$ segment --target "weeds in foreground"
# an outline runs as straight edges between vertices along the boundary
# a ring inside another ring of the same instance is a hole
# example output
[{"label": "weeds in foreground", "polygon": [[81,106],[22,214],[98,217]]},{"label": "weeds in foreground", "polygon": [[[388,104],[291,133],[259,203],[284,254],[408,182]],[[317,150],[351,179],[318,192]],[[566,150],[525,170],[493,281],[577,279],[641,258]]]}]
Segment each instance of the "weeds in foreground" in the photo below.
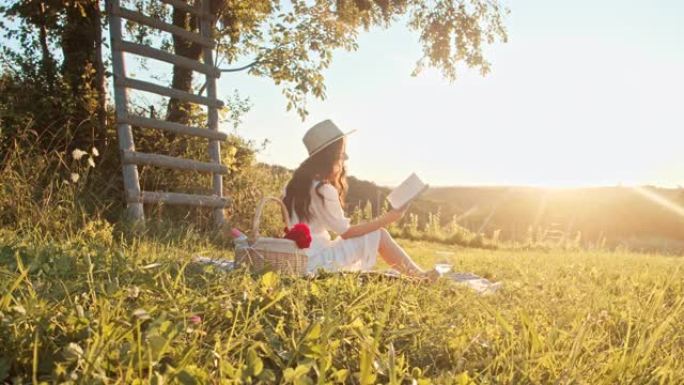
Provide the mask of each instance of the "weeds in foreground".
[{"label": "weeds in foreground", "polygon": [[423,266],[445,258],[458,270],[471,271],[505,282],[505,289],[495,296],[481,297],[443,281],[433,286],[355,274],[329,274],[316,279],[295,279],[272,274],[253,276],[241,271],[227,273],[189,263],[192,253],[225,257],[223,250],[194,238],[173,243],[136,239],[116,239],[111,228],[96,224],[78,234],[58,241],[4,231],[0,235],[0,345],[6,348],[0,356],[1,381],[87,383],[299,383],[473,383],[530,384],[545,383],[610,384],[614,383],[675,384],[684,377],[684,335],[680,326],[684,321],[684,262],[681,258],[598,252],[513,253],[506,251],[444,249],[444,245],[416,242],[403,243]]}]

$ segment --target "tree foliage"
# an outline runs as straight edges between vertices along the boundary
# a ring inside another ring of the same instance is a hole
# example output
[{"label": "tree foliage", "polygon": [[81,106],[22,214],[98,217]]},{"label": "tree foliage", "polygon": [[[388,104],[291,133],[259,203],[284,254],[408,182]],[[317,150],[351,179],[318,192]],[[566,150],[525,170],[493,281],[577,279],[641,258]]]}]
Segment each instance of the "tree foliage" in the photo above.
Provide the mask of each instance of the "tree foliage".
[{"label": "tree foliage", "polygon": [[[405,22],[419,37],[423,52],[417,63],[414,73],[418,73],[426,66],[437,67],[448,80],[456,80],[460,62],[485,74],[491,70],[483,52],[484,45],[507,39],[503,18],[506,12],[496,0],[319,0],[315,1],[239,0],[211,0],[211,10],[215,18],[216,37],[220,42],[217,51],[218,64],[230,73],[231,67],[248,70],[251,75],[270,78],[281,89],[287,101],[287,108],[296,110],[303,119],[307,114],[306,105],[307,97],[326,98],[324,70],[331,65],[335,49],[356,50],[358,33],[374,27],[385,27],[398,22]],[[0,15],[15,19],[16,23],[5,24],[5,38],[19,41],[24,53],[34,53],[41,57],[37,64],[48,79],[54,79],[57,67],[75,95],[83,100],[83,110],[92,113],[102,113],[105,88],[102,49],[103,3],[97,0],[14,0],[0,7]],[[200,23],[193,16],[179,9],[172,9],[154,0],[128,0],[124,4],[188,29],[197,31]],[[156,39],[153,31],[132,23],[127,23],[133,38],[150,42],[161,40],[161,46],[181,55],[200,60],[200,50],[196,45],[178,38]],[[175,67],[173,85],[187,91],[193,91],[192,72]],[[185,116],[170,119],[189,119]]]},{"label": "tree foliage", "polygon": [[[311,95],[323,99],[325,95],[324,71],[331,63],[336,49],[355,50],[357,46],[356,38],[359,32],[375,26],[386,27],[403,19],[408,19],[408,26],[419,33],[424,53],[416,68],[416,74],[426,65],[438,67],[449,80],[456,80],[458,64],[462,62],[486,74],[490,67],[482,52],[484,42],[493,43],[496,39],[507,40],[502,20],[504,12],[496,2],[477,0],[466,2],[444,1],[370,0],[326,0],[317,2],[292,1],[291,7],[285,7],[276,2],[263,2],[261,23],[252,22],[247,28],[237,31],[242,39],[234,39],[238,35],[233,28],[231,38],[223,53],[229,62],[236,62],[241,57],[253,55],[255,65],[249,69],[250,74],[272,78],[275,84],[281,86],[288,103],[288,109],[294,108],[304,118],[306,114],[306,96]],[[266,17],[263,11],[268,9],[272,12]]]},{"label": "tree foliage", "polygon": [[[65,110],[59,107],[68,102],[63,100],[50,109],[35,108],[34,112],[39,113],[50,122],[66,119],[77,134],[72,136],[76,146],[83,146],[87,143],[103,144],[106,134],[106,77],[102,46],[102,30],[103,18],[98,0],[24,0],[20,1],[10,1],[0,7],[0,15],[7,21],[3,27],[5,41],[17,43],[18,48],[12,49],[10,44],[2,44],[3,76],[16,74],[15,79],[27,78],[28,74],[39,76],[44,83],[38,85],[33,78],[27,80],[38,89],[25,89],[25,94],[12,95],[29,103],[37,101],[27,97],[34,92],[39,92],[48,98],[54,96],[66,97],[71,108]],[[0,111],[4,116],[8,113]]]},{"label": "tree foliage", "polygon": [[[243,70],[256,77],[269,78],[282,92],[287,102],[287,108],[306,118],[307,97],[326,98],[325,70],[331,65],[335,51],[356,50],[359,32],[403,22],[416,33],[424,50],[416,65],[416,73],[426,66],[437,67],[449,80],[456,80],[459,66],[465,65],[486,74],[490,68],[483,52],[485,45],[507,38],[503,22],[505,11],[496,0],[233,0],[210,0],[217,44],[216,65],[225,70],[225,76]],[[62,180],[66,174],[52,171],[67,169],[62,159],[74,149],[98,148],[104,155],[111,154],[111,161],[98,163],[97,173],[106,181],[107,193],[98,192],[99,196],[120,197],[120,183],[113,183],[112,175],[120,175],[118,153],[112,144],[115,137],[113,126],[106,119],[114,114],[107,100],[108,59],[103,49],[107,41],[107,15],[104,0],[6,0],[0,3],[0,118],[0,166],[7,166],[11,159],[25,159],[17,151],[30,146],[32,154],[52,154],[54,163],[46,162],[44,173],[28,172],[20,175],[44,175]],[[206,158],[206,144],[154,131],[136,132],[136,146],[140,150],[196,159]],[[202,61],[201,49],[190,43],[127,21],[126,39],[152,45],[176,54]],[[155,0],[122,0],[122,5],[196,32],[201,24],[192,15]],[[204,126],[203,110],[171,100],[164,106],[129,106],[132,111],[150,111],[150,115]],[[247,191],[241,207],[250,209],[256,198],[253,162],[246,161],[247,165],[229,176],[226,186]],[[154,171],[160,178],[147,177],[147,168],[140,167],[142,188],[185,186],[192,193],[198,181]],[[199,94],[203,89],[201,79],[193,79],[193,72],[174,67],[172,87]],[[234,124],[249,107],[236,97],[221,114]],[[224,164],[238,164],[237,160],[251,157],[225,151]],[[236,139],[230,146],[251,153],[253,146]],[[187,0],[196,5],[199,0]]]}]

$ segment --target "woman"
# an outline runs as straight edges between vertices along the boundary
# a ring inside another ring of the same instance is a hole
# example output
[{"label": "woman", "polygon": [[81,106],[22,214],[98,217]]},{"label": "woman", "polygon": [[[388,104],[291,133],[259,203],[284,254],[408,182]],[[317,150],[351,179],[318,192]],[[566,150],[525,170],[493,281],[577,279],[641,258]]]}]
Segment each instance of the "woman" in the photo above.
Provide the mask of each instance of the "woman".
[{"label": "woman", "polygon": [[[310,155],[295,171],[287,185],[283,200],[290,214],[290,227],[297,223],[306,223],[311,231],[312,241],[310,247],[304,251],[308,257],[307,271],[314,272],[320,268],[331,271],[348,270],[367,270],[375,265],[378,252],[389,265],[405,274],[427,278],[434,278],[435,272],[422,270],[392,238],[385,227],[401,218],[408,207],[390,211],[370,222],[352,225],[343,210],[344,200],[347,189],[345,162],[348,158],[345,152],[346,137],[350,132],[344,134],[331,120],[325,120],[310,128],[302,139]],[[335,232],[339,236],[333,240],[328,231]]]}]

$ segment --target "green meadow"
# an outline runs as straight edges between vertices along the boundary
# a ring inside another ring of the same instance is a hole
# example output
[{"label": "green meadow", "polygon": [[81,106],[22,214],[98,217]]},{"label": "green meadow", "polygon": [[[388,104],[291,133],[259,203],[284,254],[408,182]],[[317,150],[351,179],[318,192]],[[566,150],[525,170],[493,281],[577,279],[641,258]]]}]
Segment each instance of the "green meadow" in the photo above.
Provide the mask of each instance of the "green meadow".
[{"label": "green meadow", "polygon": [[437,262],[451,262],[457,271],[469,271],[504,283],[503,290],[484,297],[446,280],[430,284],[369,274],[328,274],[313,278],[295,278],[269,273],[254,276],[242,270],[225,272],[190,262],[193,255],[233,258],[231,254],[197,235],[171,241],[152,238],[115,238],[110,226],[96,221],[75,235],[58,240],[31,233],[0,231],[0,379],[8,383],[140,384],[228,384],[249,383],[338,384],[682,384],[684,380],[684,258],[606,251],[517,251],[466,249],[424,242],[401,241],[403,246],[425,267]]},{"label": "green meadow", "polygon": [[[0,0],[0,384],[167,385],[233,384],[684,385],[684,168],[681,96],[684,87],[683,2],[423,0]],[[345,214],[355,224],[377,219],[424,269],[440,263],[502,283],[500,291],[484,296],[445,277],[433,283],[383,274],[383,261],[372,272],[330,273],[301,277],[197,264],[195,256],[233,259],[233,240],[222,234],[236,227],[251,236],[283,237],[284,223],[279,207],[270,204],[252,227],[263,197],[287,195],[302,204],[313,179],[335,182]],[[430,185],[400,220],[389,208],[388,194],[412,171]]]}]

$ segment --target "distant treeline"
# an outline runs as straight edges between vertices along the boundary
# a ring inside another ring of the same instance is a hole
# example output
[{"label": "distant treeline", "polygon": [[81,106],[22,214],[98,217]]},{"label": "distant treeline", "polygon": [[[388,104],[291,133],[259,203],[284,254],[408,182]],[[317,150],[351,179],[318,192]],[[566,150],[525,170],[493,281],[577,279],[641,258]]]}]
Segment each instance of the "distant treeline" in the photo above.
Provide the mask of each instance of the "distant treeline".
[{"label": "distant treeline", "polygon": [[[684,249],[684,217],[677,213],[676,207],[684,207],[684,189],[670,189],[651,187],[614,187],[559,189],[520,187],[436,187],[430,189],[412,205],[410,212],[418,216],[421,228],[429,219],[429,213],[438,213],[443,226],[455,221],[469,231],[490,236],[496,233],[499,240],[522,242],[530,237],[530,232],[541,233],[551,239],[580,237],[583,243],[611,246],[623,245],[633,248],[663,248]],[[375,214],[381,209],[383,200],[391,189],[349,177],[350,188],[347,201],[350,209],[371,202]]]}]

